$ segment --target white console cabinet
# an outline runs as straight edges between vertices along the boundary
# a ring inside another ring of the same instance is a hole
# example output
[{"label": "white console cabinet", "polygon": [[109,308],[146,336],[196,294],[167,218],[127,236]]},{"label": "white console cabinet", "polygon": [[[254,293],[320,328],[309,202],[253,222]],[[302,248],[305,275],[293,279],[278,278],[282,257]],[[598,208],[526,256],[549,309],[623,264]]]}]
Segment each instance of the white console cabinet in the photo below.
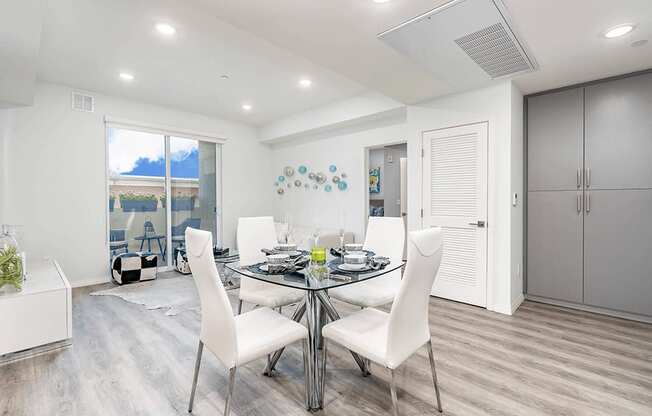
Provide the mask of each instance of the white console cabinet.
[{"label": "white console cabinet", "polygon": [[24,283],[22,291],[13,293],[0,294],[0,362],[31,355],[70,344],[72,336],[72,310],[71,287],[63,272],[56,261],[51,259],[31,259],[27,265],[27,279]]}]

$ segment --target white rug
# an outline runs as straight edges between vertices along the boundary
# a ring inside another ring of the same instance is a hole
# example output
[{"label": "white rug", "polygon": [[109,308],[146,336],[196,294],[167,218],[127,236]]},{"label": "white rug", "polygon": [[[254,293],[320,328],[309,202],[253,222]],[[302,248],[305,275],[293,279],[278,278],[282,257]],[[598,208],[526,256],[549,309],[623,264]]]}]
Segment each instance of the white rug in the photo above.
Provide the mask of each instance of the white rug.
[{"label": "white rug", "polygon": [[145,306],[147,310],[166,309],[168,310],[164,313],[168,316],[173,316],[185,311],[189,311],[199,312],[200,307],[198,294],[193,280],[191,276],[168,278],[126,285],[90,293],[91,296],[115,296],[129,302]]}]

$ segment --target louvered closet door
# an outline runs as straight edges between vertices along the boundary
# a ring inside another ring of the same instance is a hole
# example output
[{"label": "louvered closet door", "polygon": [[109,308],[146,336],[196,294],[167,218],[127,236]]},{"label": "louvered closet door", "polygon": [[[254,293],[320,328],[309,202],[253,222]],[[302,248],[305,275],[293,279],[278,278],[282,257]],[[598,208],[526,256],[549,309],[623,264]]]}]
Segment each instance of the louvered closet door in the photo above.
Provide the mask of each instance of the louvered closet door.
[{"label": "louvered closet door", "polygon": [[487,123],[481,123],[432,131],[423,133],[423,185],[423,227],[442,227],[444,243],[443,257],[439,272],[432,291],[433,295],[484,307],[486,306],[487,229],[485,225],[487,218]]}]

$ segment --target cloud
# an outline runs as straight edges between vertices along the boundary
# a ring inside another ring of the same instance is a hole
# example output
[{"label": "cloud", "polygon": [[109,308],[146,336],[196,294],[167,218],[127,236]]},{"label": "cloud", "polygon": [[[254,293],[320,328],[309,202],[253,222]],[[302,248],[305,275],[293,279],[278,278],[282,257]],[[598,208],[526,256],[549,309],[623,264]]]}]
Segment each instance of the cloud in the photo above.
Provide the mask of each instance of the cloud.
[{"label": "cloud", "polygon": [[[109,129],[108,149],[109,153],[109,172],[111,176],[116,176],[123,173],[130,172],[135,168],[139,159],[147,159],[152,162],[154,162],[164,159],[165,155],[165,148],[163,135],[113,128]],[[170,156],[172,160],[181,161],[189,157],[192,151],[197,149],[198,145],[197,141],[191,139],[175,138],[171,138],[170,151]]]}]

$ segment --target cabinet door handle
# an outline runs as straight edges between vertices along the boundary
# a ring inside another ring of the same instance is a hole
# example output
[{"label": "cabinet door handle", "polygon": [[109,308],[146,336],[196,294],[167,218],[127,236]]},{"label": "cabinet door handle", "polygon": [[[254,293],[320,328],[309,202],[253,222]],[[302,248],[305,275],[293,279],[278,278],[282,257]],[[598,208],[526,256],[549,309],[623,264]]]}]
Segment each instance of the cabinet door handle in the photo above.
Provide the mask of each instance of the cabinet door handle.
[{"label": "cabinet door handle", "polygon": [[582,197],[580,193],[578,193],[577,196],[577,212],[580,213],[582,212]]},{"label": "cabinet door handle", "polygon": [[581,168],[578,167],[577,169],[576,184],[577,188],[580,188],[581,186]]},{"label": "cabinet door handle", "polygon": [[591,196],[589,192],[587,192],[586,195],[586,212],[589,213],[591,209]]},{"label": "cabinet door handle", "polygon": [[585,170],[585,184],[587,188],[591,186],[591,169],[587,167]]}]

